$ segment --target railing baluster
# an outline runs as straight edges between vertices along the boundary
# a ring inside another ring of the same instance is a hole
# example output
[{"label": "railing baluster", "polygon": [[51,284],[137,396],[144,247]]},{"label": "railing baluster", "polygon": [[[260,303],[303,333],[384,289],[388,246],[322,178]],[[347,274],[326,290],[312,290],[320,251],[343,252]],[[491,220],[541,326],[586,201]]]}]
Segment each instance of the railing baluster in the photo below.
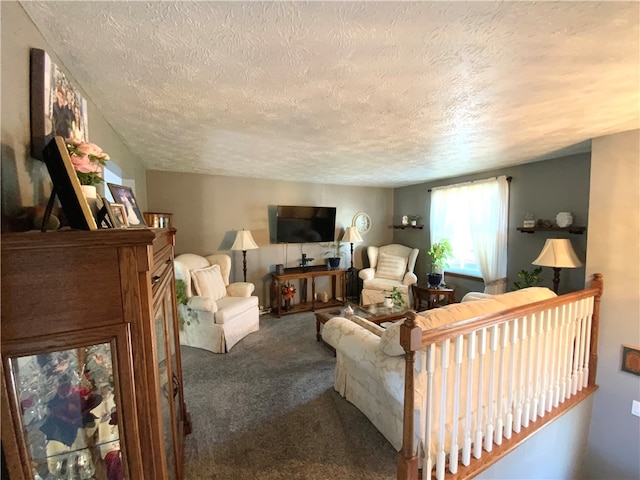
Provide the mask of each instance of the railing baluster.
[{"label": "railing baluster", "polygon": [[440,415],[440,424],[438,449],[436,463],[436,476],[437,480],[443,480],[445,474],[446,452],[445,437],[446,429],[447,407],[447,387],[448,383],[447,378],[448,372],[449,358],[450,340],[446,339],[441,346],[441,383],[440,388],[441,392]]},{"label": "railing baluster", "polygon": [[520,351],[519,360],[519,369],[517,395],[517,405],[515,417],[515,425],[514,432],[519,433],[522,427],[524,400],[524,391],[526,387],[525,382],[525,372],[527,341],[527,316],[524,316],[522,320],[521,336],[519,346]]},{"label": "railing baluster", "polygon": [[434,390],[435,355],[436,346],[431,344],[426,347],[426,362],[427,380],[425,406],[425,458],[423,464],[423,471],[427,477],[431,477],[431,472],[433,468],[432,441],[432,417]]},{"label": "railing baluster", "polygon": [[494,393],[495,359],[495,353],[498,347],[499,339],[498,325],[491,327],[490,344],[490,357],[489,382],[488,393],[487,416],[487,426],[484,439],[485,441],[485,450],[488,452],[492,452],[494,428],[495,430],[494,422],[495,418],[494,413]]},{"label": "railing baluster", "polygon": [[517,353],[518,337],[519,339],[518,330],[518,321],[517,317],[512,323],[511,343],[508,382],[508,389],[507,412],[505,432],[505,436],[508,440],[511,438],[514,426],[513,427],[514,393],[514,377],[516,374],[516,368],[515,364]]},{"label": "railing baluster", "polygon": [[473,370],[475,362],[476,352],[476,331],[469,333],[468,342],[468,367],[467,390],[466,415],[465,422],[465,437],[462,458],[462,464],[466,466],[470,465],[471,449],[471,438],[472,418],[471,409],[473,398]]},{"label": "railing baluster", "polygon": [[455,371],[454,388],[453,420],[452,429],[452,438],[449,456],[449,471],[454,474],[457,473],[458,465],[458,434],[460,390],[460,381],[461,367],[463,356],[463,344],[464,336],[461,335],[456,338],[454,350]]},{"label": "railing baluster", "polygon": [[483,421],[483,414],[482,416],[483,408],[483,392],[484,362],[486,351],[486,328],[480,329],[479,350],[479,363],[478,386],[478,397],[476,417],[476,428],[474,446],[474,457],[480,459],[482,454],[482,445],[483,431],[482,427]]},{"label": "railing baluster", "polygon": [[531,314],[529,326],[528,357],[526,368],[526,374],[525,405],[523,426],[528,427],[533,414],[532,410],[535,410],[535,405],[531,405],[534,398],[534,385],[535,379],[533,378],[535,370],[535,364],[536,360],[534,355],[536,346],[536,332],[537,318],[536,314]]},{"label": "railing baluster", "polygon": [[582,342],[583,338],[582,329],[582,324],[579,309],[579,305],[575,303],[570,303],[571,311],[571,315],[572,323],[574,326],[575,335],[572,342],[573,350],[573,356],[570,394],[567,395],[567,398],[576,394],[579,380],[579,371],[581,364],[580,352],[582,348]]},{"label": "railing baluster", "polygon": [[504,409],[504,380],[505,358],[506,350],[508,345],[509,323],[502,324],[502,327],[500,349],[499,371],[498,382],[498,396],[497,413],[496,428],[494,438],[496,445],[501,445],[502,443],[504,424],[504,418],[505,414]]},{"label": "railing baluster", "polygon": [[546,397],[548,390],[549,374],[549,359],[548,357],[550,352],[549,347],[549,311],[546,310],[541,312],[539,326],[539,343],[538,356],[542,358],[542,362],[539,362],[540,369],[538,373],[539,381],[539,393],[538,409],[537,413],[539,417],[543,417],[545,415]]}]

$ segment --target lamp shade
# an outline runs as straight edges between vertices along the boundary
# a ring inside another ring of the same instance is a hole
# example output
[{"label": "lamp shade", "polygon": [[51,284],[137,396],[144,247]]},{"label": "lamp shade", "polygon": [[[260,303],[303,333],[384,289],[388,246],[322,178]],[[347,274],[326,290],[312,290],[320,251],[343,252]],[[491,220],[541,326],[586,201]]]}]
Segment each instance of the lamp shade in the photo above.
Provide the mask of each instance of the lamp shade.
[{"label": "lamp shade", "polygon": [[539,256],[531,263],[535,265],[560,268],[575,268],[579,267],[583,264],[578,258],[572,247],[570,240],[566,239],[547,239],[543,248]]},{"label": "lamp shade", "polygon": [[246,230],[241,230],[243,231],[238,231],[234,242],[232,246],[231,245],[231,250],[239,250],[244,251],[259,248],[252,237],[251,232]]},{"label": "lamp shade", "polygon": [[351,227],[347,227],[345,233],[342,238],[341,241],[347,243],[356,243],[361,242],[363,241],[356,227],[354,226],[349,226]]}]

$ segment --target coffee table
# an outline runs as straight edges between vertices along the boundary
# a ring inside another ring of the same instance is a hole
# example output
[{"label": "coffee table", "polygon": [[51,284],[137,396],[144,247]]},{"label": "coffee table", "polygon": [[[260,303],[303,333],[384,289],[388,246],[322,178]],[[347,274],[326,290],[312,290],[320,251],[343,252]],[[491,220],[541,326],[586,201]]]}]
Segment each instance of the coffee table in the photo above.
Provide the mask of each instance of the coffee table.
[{"label": "coffee table", "polygon": [[[359,316],[375,324],[380,325],[385,322],[402,319],[406,317],[407,312],[412,310],[404,306],[385,307],[383,303],[359,306],[352,306],[355,315]],[[316,319],[316,338],[319,343],[321,339],[321,325],[323,325],[330,319],[337,316],[345,316],[345,308],[320,311],[315,313]]]}]

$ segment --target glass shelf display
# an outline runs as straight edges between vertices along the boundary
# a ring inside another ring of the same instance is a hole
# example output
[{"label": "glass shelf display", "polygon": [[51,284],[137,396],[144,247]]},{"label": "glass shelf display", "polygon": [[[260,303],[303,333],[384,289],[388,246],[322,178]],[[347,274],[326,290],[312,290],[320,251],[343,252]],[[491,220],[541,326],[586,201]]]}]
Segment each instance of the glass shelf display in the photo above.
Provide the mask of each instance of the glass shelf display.
[{"label": "glass shelf display", "polygon": [[121,480],[125,478],[120,447],[120,435],[118,425],[118,401],[114,384],[113,359],[110,343],[101,343],[72,349],[10,358],[9,362],[20,407],[22,428],[30,457],[34,480],[102,480]]}]

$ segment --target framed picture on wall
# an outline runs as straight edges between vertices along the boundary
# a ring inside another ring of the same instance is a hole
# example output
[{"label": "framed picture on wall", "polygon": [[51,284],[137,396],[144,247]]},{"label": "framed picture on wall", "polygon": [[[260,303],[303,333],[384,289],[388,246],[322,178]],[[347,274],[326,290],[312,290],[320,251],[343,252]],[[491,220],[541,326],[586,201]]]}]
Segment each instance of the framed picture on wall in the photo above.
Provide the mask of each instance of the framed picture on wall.
[{"label": "framed picture on wall", "polygon": [[130,187],[110,183],[106,183],[113,197],[115,203],[118,203],[124,205],[128,226],[133,228],[138,227],[146,227],[144,218],[137,204],[134,193]]},{"label": "framed picture on wall", "polygon": [[31,154],[33,158],[43,160],[43,150],[56,135],[66,139],[70,138],[88,142],[88,126],[87,103],[71,79],[55,64],[44,50],[32,48],[30,52],[30,112],[31,134]]}]

